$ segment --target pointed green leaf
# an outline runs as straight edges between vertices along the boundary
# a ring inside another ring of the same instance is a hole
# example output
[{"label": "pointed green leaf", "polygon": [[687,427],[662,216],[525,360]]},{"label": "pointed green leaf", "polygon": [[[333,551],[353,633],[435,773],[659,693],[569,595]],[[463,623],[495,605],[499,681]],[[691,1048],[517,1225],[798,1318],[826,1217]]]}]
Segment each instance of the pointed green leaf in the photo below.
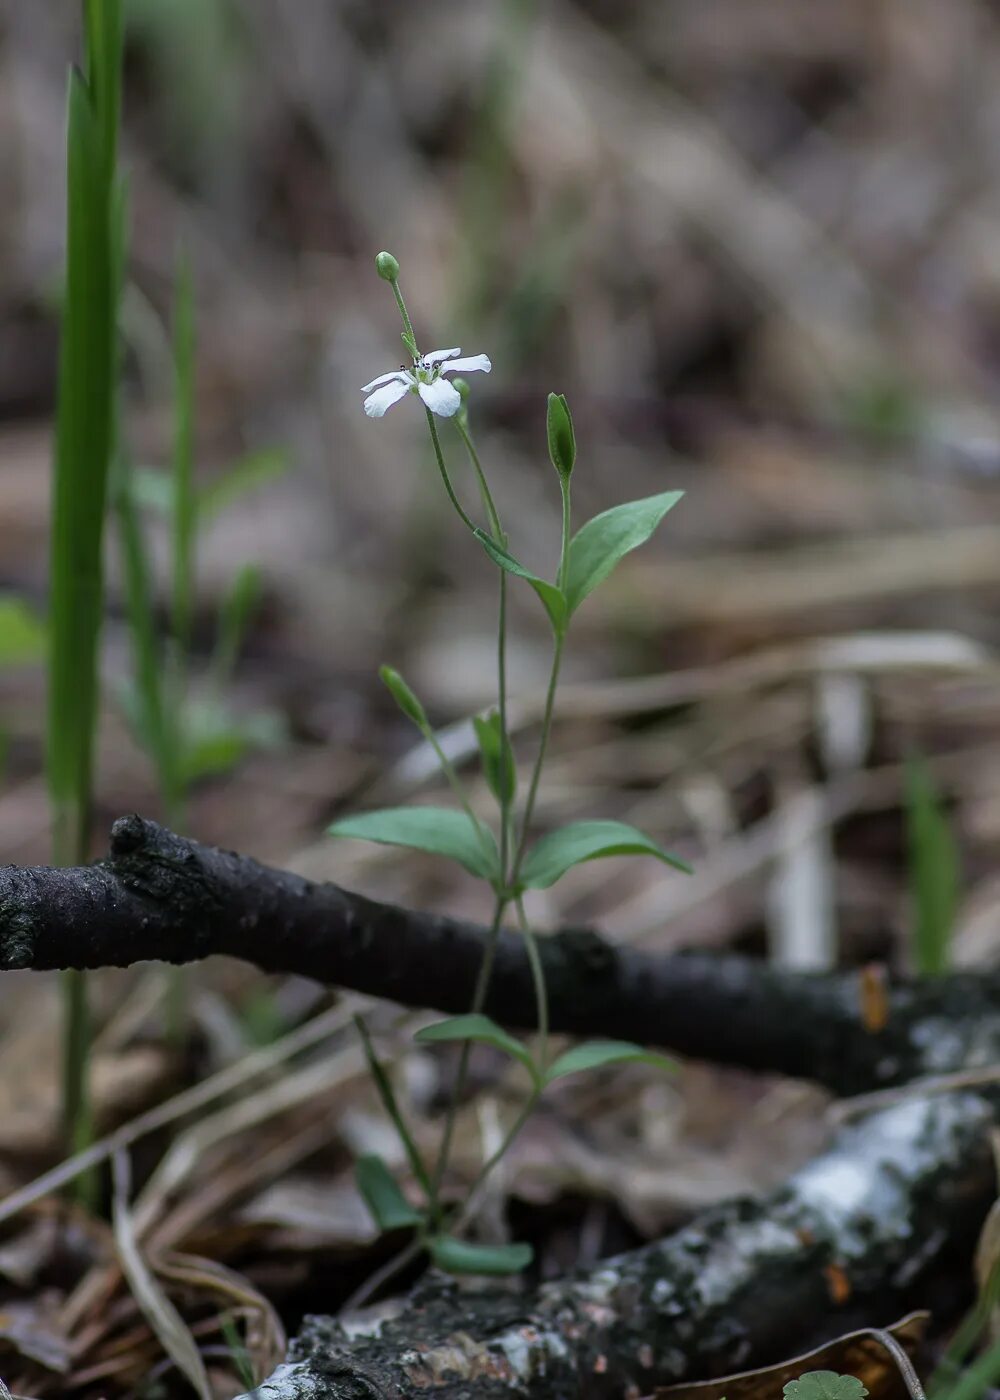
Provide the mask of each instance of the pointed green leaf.
[{"label": "pointed green leaf", "polygon": [[608,1066],[629,1063],[644,1063],[656,1066],[668,1071],[676,1070],[676,1064],[667,1056],[645,1050],[634,1043],[622,1041],[594,1041],[580,1044],[556,1059],[544,1075],[546,1084],[575,1073]]},{"label": "pointed green leaf", "polygon": [[355,1163],[355,1176],[358,1187],[375,1222],[383,1232],[419,1225],[423,1219],[421,1213],[407,1200],[383,1159],[374,1153],[362,1157]]},{"label": "pointed green leaf", "polygon": [[567,617],[566,599],[558,587],[530,572],[517,562],[511,554],[484,531],[477,529],[475,535],[489,556],[500,568],[527,581],[542,601],[554,630],[558,635],[564,631]]},{"label": "pointed green leaf", "polygon": [[379,843],[420,850],[454,859],[473,875],[489,880],[499,876],[499,858],[492,834],[476,826],[465,813],[455,810],[429,806],[384,809],[338,820],[327,829],[330,835],[369,840]]},{"label": "pointed green leaf", "polygon": [[531,1264],[534,1251],[530,1245],[522,1243],[503,1245],[483,1245],[472,1243],[449,1236],[438,1236],[428,1241],[428,1246],[433,1262],[444,1271],[455,1274],[489,1275],[493,1276],[519,1273]]},{"label": "pointed green leaf", "polygon": [[498,714],[492,711],[487,717],[474,716],[473,723],[479,746],[484,775],[492,793],[499,803],[511,802],[516,790],[516,768],[509,738],[503,735]]},{"label": "pointed green leaf", "polygon": [[685,873],[691,873],[690,867],[677,857],[664,850],[638,829],[624,822],[598,819],[579,821],[558,829],[541,838],[529,851],[521,869],[521,882],[525,888],[545,889],[556,883],[566,871],[578,864],[594,859],[623,855],[651,855]]},{"label": "pointed green leaf", "polygon": [[529,1049],[488,1017],[479,1013],[470,1013],[443,1020],[422,1028],[415,1034],[415,1040],[422,1043],[436,1043],[460,1041],[471,1041],[489,1045],[519,1060],[535,1078],[536,1070]]},{"label": "pointed green leaf", "polygon": [[624,556],[647,541],[668,511],[681,499],[683,492],[673,491],[626,503],[608,510],[588,521],[577,533],[570,543],[568,577],[565,589],[568,613],[572,614],[586,597],[610,574]]}]

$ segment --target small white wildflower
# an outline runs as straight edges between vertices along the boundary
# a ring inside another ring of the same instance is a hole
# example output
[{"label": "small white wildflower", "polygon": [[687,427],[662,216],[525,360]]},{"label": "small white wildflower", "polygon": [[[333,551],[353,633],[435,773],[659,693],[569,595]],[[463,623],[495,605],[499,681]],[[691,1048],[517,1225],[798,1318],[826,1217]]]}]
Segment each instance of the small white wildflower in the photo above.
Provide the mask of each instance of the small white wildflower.
[{"label": "small white wildflower", "polygon": [[490,358],[484,354],[461,358],[461,347],[430,352],[414,362],[413,366],[379,376],[363,387],[361,391],[369,396],[363,402],[367,416],[377,418],[383,416],[389,407],[408,393],[418,394],[428,409],[443,417],[452,417],[461,406],[461,394],[443,375],[476,371],[491,372]]}]

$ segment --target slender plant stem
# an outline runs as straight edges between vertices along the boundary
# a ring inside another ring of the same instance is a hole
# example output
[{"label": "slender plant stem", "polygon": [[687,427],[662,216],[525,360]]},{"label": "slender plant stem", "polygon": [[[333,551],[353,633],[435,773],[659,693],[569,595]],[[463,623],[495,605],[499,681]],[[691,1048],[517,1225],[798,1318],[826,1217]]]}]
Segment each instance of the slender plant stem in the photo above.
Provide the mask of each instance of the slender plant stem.
[{"label": "slender plant stem", "polygon": [[465,511],[457,497],[445,464],[440,442],[432,411],[425,406],[425,413],[439,471],[451,504],[468,530],[474,534],[477,527]]},{"label": "slender plant stem", "polygon": [[390,283],[404,327],[415,354],[417,354],[415,336],[408,312],[399,287],[397,279],[393,279]]},{"label": "slender plant stem", "polygon": [[548,998],[544,972],[536,935],[529,925],[522,897],[517,895],[516,906],[535,992],[538,1028],[538,1049],[536,1057],[536,1063],[543,1073],[547,1067],[547,1054],[549,1030],[549,1019]]},{"label": "slender plant stem", "polygon": [[477,836],[484,853],[491,863],[495,857],[495,848],[491,846],[485,830],[472,809],[464,787],[453,765],[442,748],[433,729],[429,726],[420,730],[433,749],[443,773],[468,818],[476,830]]},{"label": "slender plant stem", "polygon": [[539,746],[529,785],[522,822],[520,836],[510,874],[510,886],[515,888],[526,850],[541,774],[547,751],[551,731],[555,700],[564,648],[564,638],[561,634],[556,639],[549,682],[545,702]]},{"label": "slender plant stem", "polygon": [[409,1243],[377,1269],[350,1295],[341,1307],[341,1312],[348,1313],[363,1306],[420,1255],[424,1248],[423,1238],[418,1234]]},{"label": "slender plant stem", "polygon": [[[510,743],[507,725],[507,676],[506,653],[507,625],[507,572],[499,569],[499,600],[497,648],[498,712],[501,736],[501,751],[505,756]],[[476,474],[484,506],[495,539],[502,546],[506,546],[507,539],[475,445],[464,419],[460,414],[455,422]],[[500,859],[502,877],[506,883],[511,841],[511,801],[509,796],[504,795],[499,799],[501,824]]]},{"label": "slender plant stem", "polygon": [[481,1167],[468,1191],[464,1202],[457,1209],[444,1228],[452,1230],[461,1226],[473,1215],[476,1204],[475,1197],[500,1160],[504,1157],[520,1133],[537,1106],[540,1096],[539,1090],[535,1090],[524,1103],[516,1118],[500,1144]]},{"label": "slender plant stem", "polygon": [[481,462],[467,426],[460,413],[454,421],[465,446],[476,475],[485,508],[494,537],[500,545],[506,545],[506,538]]},{"label": "slender plant stem", "polygon": [[[449,1102],[440,1148],[432,1175],[429,1209],[432,1222],[439,1223],[441,1217],[440,1192],[450,1153],[458,1111],[466,1082],[472,1042],[463,1041],[454,1089]],[[498,894],[475,986],[471,1014],[479,1014],[482,1009],[493,968],[501,925],[509,900],[506,894]]]}]

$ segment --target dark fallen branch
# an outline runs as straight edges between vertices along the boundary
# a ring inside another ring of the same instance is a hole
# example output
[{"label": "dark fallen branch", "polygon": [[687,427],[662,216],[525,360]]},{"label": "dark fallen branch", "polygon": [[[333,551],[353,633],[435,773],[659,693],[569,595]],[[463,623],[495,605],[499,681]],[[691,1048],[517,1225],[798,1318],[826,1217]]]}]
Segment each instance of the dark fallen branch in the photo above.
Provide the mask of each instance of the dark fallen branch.
[{"label": "dark fallen branch", "polygon": [[[468,1009],[482,956],[484,931],[476,926],[375,901],[176,836],[156,824],[131,815],[114,823],[109,857],[88,868],[6,867],[0,870],[0,969],[88,969],[153,960],[184,963],[221,953],[250,961],[266,971],[295,973],[393,1001],[458,1013]],[[903,1083],[920,1076],[1000,1062],[1000,978],[974,974],[885,986],[885,1027],[869,1030],[861,981],[856,974],[810,976],[773,970],[759,960],[701,955],[664,956],[613,945],[589,930],[567,930],[540,941],[555,1031],[629,1038],[707,1060],[809,1078],[845,1095]],[[519,934],[502,933],[486,1010],[501,1022],[526,1029],[534,1024],[535,1004],[530,971]]]},{"label": "dark fallen branch", "polygon": [[346,1329],[330,1318],[308,1318],[289,1360],[254,1396],[259,1400],[399,1400],[420,1395],[437,1400],[465,1400],[471,1395],[598,1398],[646,1395],[655,1386],[717,1375],[772,1361],[852,1325],[882,1326],[891,1323],[947,1249],[969,1247],[997,1190],[987,1133],[995,1120],[993,1101],[975,1093],[906,1100],[843,1132],[834,1146],[765,1200],[728,1202],[666,1240],[603,1262],[595,1272],[546,1284],[531,1294],[471,1293],[431,1282],[390,1314],[376,1308]]}]

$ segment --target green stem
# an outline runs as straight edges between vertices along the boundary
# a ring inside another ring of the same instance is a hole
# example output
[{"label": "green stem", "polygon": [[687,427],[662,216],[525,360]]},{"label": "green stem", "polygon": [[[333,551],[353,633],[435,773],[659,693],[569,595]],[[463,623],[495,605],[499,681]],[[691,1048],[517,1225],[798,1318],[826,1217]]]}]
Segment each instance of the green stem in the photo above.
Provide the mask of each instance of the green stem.
[{"label": "green stem", "polygon": [[547,1056],[549,1029],[549,1012],[546,982],[537,937],[529,925],[522,897],[517,895],[516,906],[534,987],[537,1012],[538,1049],[536,1063],[543,1074],[547,1067]]},{"label": "green stem", "polygon": [[[432,1175],[429,1205],[429,1213],[432,1224],[439,1225],[441,1218],[440,1193],[450,1153],[458,1111],[465,1087],[471,1050],[471,1042],[464,1041],[462,1047],[454,1089],[450,1098],[441,1144]],[[487,936],[475,987],[471,1014],[481,1014],[494,963],[503,916],[509,902],[506,894],[497,894],[493,916]]]},{"label": "green stem", "polygon": [[510,874],[510,887],[515,888],[527,846],[532,818],[551,731],[555,700],[564,646],[564,638],[561,634],[556,639],[550,676],[546,697],[538,752],[529,785],[517,849]]},{"label": "green stem", "polygon": [[425,406],[425,413],[439,471],[447,493],[453,507],[465,526],[474,534],[477,527],[465,511],[458,499],[447,470],[444,460],[440,442],[432,411]]},{"label": "green stem", "polygon": [[506,546],[506,537],[477,452],[461,413],[453,420],[465,446],[476,475],[485,510],[495,539],[502,546]]},{"label": "green stem", "polygon": [[390,283],[405,330],[415,354],[419,359],[419,353],[416,349],[416,340],[411,321],[397,281],[393,279]]},{"label": "green stem", "polygon": [[[556,637],[549,683],[545,703],[539,747],[529,786],[517,850],[510,875],[510,887],[515,889],[530,833],[530,827],[551,730],[555,700],[565,641],[565,630],[561,627]],[[560,587],[564,587],[568,572],[571,518],[569,483],[561,478],[562,500],[562,521],[560,563],[557,579]]]},{"label": "green stem", "polygon": [[431,726],[420,727],[426,741],[432,746],[442,771],[452,790],[476,831],[478,840],[488,861],[492,864],[495,854],[495,848],[491,847],[490,843],[482,824],[472,809],[463,784],[450,760],[444,752]]},{"label": "green stem", "polygon": [[[507,726],[507,676],[506,653],[507,619],[507,571],[499,570],[500,579],[497,654],[498,698],[498,713],[501,735],[501,751],[505,754],[510,743]],[[475,472],[486,513],[495,539],[502,546],[506,546],[507,539],[477,451],[466,423],[461,414],[454,420]],[[511,840],[510,799],[502,796],[500,803],[501,836],[500,843],[500,860],[502,877],[506,882]]]},{"label": "green stem", "polygon": [[481,1167],[469,1189],[464,1202],[443,1225],[443,1230],[449,1232],[458,1228],[468,1220],[474,1211],[476,1203],[475,1197],[498,1163],[509,1150],[536,1108],[540,1097],[540,1091],[534,1090],[525,1102],[501,1143]]}]

